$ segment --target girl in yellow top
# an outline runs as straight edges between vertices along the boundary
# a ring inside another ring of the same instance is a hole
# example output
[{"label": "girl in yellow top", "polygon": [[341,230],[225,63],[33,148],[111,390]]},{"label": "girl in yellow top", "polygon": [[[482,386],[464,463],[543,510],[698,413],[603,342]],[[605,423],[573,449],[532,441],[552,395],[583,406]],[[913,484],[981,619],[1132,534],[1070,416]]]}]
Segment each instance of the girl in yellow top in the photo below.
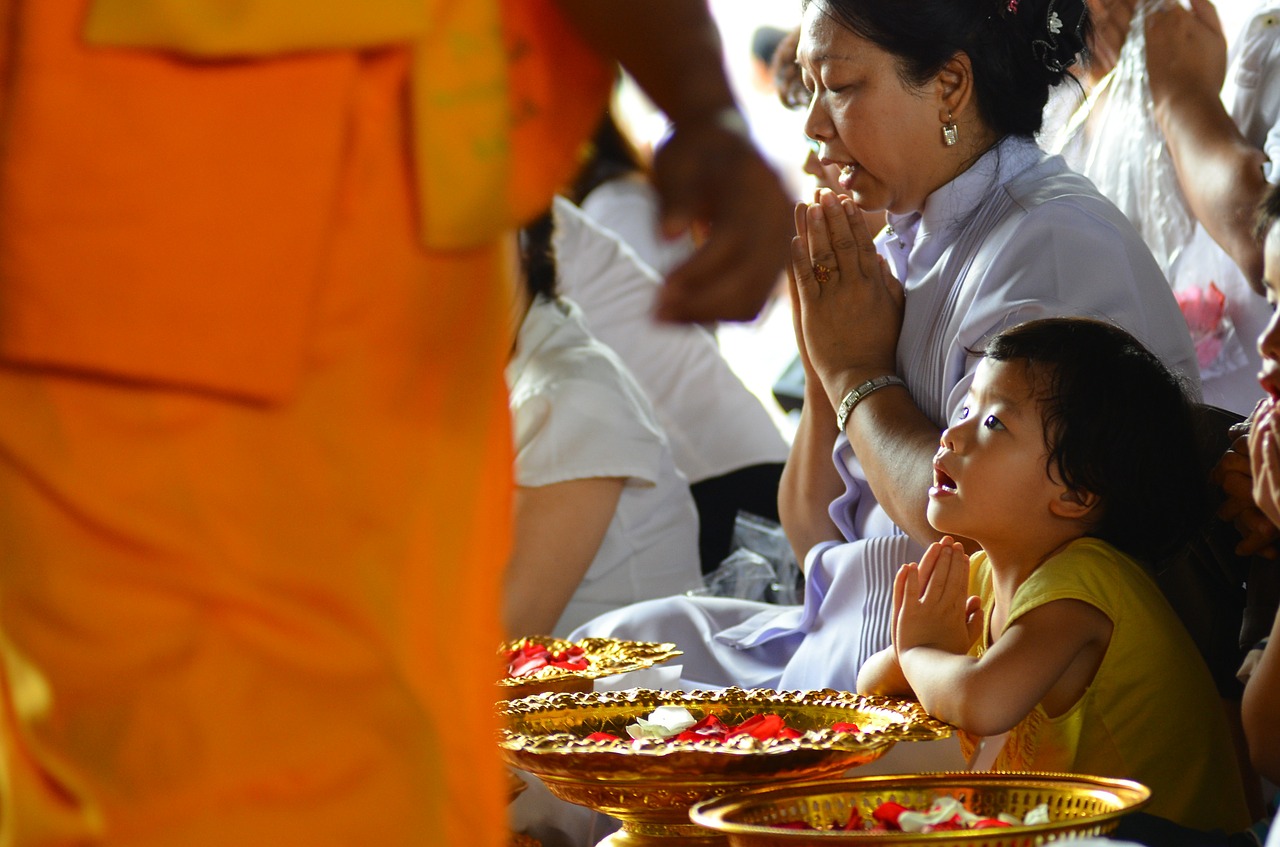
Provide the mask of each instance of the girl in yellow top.
[{"label": "girl in yellow top", "polygon": [[1125,331],[1101,322],[1070,318],[1032,321],[1002,332],[990,341],[959,417],[942,435],[929,496],[929,520],[938,530],[971,539],[983,549],[970,562],[963,545],[949,536],[932,545],[920,562],[903,565],[895,581],[893,646],[870,658],[859,673],[859,691],[916,696],[932,715],[955,724],[968,738],[1008,734],[993,769],[1070,772],[1136,779],[1153,789],[1148,812],[1186,827],[1237,832],[1250,824],[1224,714],[1208,671],[1172,609],[1136,560],[1155,561],[1194,523],[1204,484],[1196,465],[1190,406],[1175,376]]}]

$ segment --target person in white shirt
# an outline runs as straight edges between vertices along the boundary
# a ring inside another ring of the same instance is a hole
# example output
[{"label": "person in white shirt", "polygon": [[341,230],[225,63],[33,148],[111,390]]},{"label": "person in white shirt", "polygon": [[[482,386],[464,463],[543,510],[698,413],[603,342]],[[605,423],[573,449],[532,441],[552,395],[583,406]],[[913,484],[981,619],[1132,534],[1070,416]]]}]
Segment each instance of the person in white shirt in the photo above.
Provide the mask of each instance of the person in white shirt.
[{"label": "person in white shirt", "polygon": [[537,634],[566,635],[572,628],[601,613],[632,602],[688,590],[700,584],[697,544],[697,515],[687,481],[676,468],[670,446],[646,396],[614,352],[591,336],[575,303],[557,296],[555,263],[550,254],[550,218],[546,217],[522,231],[523,296],[518,298],[519,328],[513,356],[506,370],[516,449],[515,539],[505,582],[504,623],[512,637]]},{"label": "person in white shirt", "polygon": [[660,323],[652,317],[650,305],[662,279],[637,256],[632,249],[564,197],[554,199],[556,257],[560,292],[580,307],[588,330],[617,354],[643,388],[670,443],[677,467],[689,481],[699,514],[699,542],[702,570],[709,573],[729,554],[736,516],[740,511],[777,521],[778,484],[789,447],[760,400],[746,388],[722,355],[715,336],[703,326]]}]

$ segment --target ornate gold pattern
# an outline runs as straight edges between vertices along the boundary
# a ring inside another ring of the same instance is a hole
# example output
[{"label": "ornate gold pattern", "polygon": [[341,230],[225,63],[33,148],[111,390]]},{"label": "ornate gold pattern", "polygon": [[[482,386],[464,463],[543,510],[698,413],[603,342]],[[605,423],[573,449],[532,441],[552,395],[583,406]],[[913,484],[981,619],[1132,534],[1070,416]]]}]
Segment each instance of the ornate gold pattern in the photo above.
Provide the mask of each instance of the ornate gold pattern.
[{"label": "ornate gold pattern", "polygon": [[545,667],[529,676],[517,678],[508,677],[498,680],[505,697],[511,699],[542,693],[583,693],[592,691],[594,679],[651,667],[683,654],[673,643],[641,642],[604,638],[586,638],[576,642],[544,636],[530,636],[506,642],[500,646],[499,655],[517,648],[524,642],[541,644],[553,652],[560,652],[574,646],[582,647],[589,666],[582,671]]},{"label": "ornate gold pattern", "polygon": [[[557,797],[621,818],[624,829],[615,844],[647,844],[692,835],[687,809],[696,802],[753,786],[839,776],[849,769],[877,759],[898,741],[933,740],[949,736],[951,727],[927,715],[917,703],[830,690],[801,692],[733,689],[711,692],[634,690],[591,694],[545,694],[497,704],[507,728],[500,733],[499,748],[509,764],[538,776]],[[737,723],[755,714],[776,713],[802,734],[800,738],[759,740],[746,736],[727,742],[642,739],[635,741],[588,741],[585,736],[603,731],[626,738],[625,725],[663,705],[681,705],[700,718],[712,712],[727,723]],[[829,728],[837,722],[856,723],[862,732],[836,733]],[[701,837],[717,842],[716,834],[704,831]]]},{"label": "ornate gold pattern", "polygon": [[[698,803],[690,813],[691,820],[727,836],[729,847],[797,847],[874,844],[878,847],[902,847],[961,842],[967,847],[1030,847],[1066,837],[1100,836],[1112,832],[1122,816],[1142,808],[1151,797],[1148,788],[1136,782],[1081,775],[1038,773],[964,773],[892,775],[812,782],[800,785],[755,790]],[[974,813],[992,816],[1002,812],[1020,816],[1044,802],[1049,806],[1050,823],[996,829],[926,833],[883,833],[778,829],[777,823],[802,820],[820,828],[847,819],[855,806],[865,818],[881,803],[892,800],[910,808],[927,808],[937,796],[956,796]]]}]

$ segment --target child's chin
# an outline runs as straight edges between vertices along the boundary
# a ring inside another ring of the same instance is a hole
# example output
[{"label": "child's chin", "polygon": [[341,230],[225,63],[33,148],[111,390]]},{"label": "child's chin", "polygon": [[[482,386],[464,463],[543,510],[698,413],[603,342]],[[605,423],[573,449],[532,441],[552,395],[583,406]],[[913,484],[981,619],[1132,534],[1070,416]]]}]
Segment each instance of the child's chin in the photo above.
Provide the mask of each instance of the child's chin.
[{"label": "child's chin", "polygon": [[947,534],[961,534],[955,525],[956,521],[954,516],[947,514],[948,510],[931,497],[927,507],[927,518],[931,526],[939,532]]}]

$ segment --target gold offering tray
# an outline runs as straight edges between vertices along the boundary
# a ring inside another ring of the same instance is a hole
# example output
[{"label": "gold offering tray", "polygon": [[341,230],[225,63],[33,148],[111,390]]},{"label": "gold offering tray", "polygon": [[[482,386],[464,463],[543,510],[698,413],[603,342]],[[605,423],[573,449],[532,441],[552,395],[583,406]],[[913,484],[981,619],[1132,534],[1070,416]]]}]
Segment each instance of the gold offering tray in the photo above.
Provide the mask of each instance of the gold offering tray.
[{"label": "gold offering tray", "polygon": [[[1089,776],[1040,773],[974,773],[970,772],[863,777],[753,790],[700,803],[690,812],[692,821],[727,837],[730,847],[838,847],[842,845],[874,845],[878,847],[960,844],[970,847],[1032,847],[1052,840],[1106,835],[1114,830],[1121,817],[1144,806],[1151,796],[1147,787],[1132,781]],[[893,801],[912,809],[926,809],[936,798],[945,796],[957,797],[968,810],[991,818],[1002,812],[1021,817],[1040,804],[1048,804],[1049,823],[986,829],[927,833],[879,832],[846,832],[838,829],[792,830],[777,825],[792,821],[803,821],[821,828],[849,818],[850,810],[856,808],[865,819],[884,801]]]},{"label": "gold offering tray", "polygon": [[573,670],[550,667],[545,667],[530,675],[522,677],[504,677],[498,681],[505,699],[513,699],[540,693],[578,693],[591,691],[595,679],[643,669],[662,663],[682,654],[673,643],[627,641],[609,638],[586,638],[576,642],[544,636],[529,636],[506,642],[500,646],[499,655],[518,648],[524,642],[539,644],[556,653],[575,646],[582,647],[589,666],[583,670]]},{"label": "gold offering tray", "polygon": [[[609,839],[614,847],[673,843],[724,845],[724,836],[689,823],[688,810],[696,802],[751,787],[841,775],[849,769],[876,760],[899,741],[932,740],[948,737],[952,728],[928,716],[917,703],[829,690],[804,692],[731,689],[713,692],[632,690],[620,692],[540,695],[497,704],[507,728],[500,733],[499,746],[508,764],[538,776],[557,797],[622,819],[623,831]],[[731,725],[758,714],[777,714],[803,735],[794,739],[735,738],[729,742],[652,739],[629,740],[625,726],[665,705],[683,706],[697,719],[713,713]],[[858,724],[860,733],[834,732],[830,726],[839,722]],[[621,741],[586,740],[595,731],[621,736]]]}]

